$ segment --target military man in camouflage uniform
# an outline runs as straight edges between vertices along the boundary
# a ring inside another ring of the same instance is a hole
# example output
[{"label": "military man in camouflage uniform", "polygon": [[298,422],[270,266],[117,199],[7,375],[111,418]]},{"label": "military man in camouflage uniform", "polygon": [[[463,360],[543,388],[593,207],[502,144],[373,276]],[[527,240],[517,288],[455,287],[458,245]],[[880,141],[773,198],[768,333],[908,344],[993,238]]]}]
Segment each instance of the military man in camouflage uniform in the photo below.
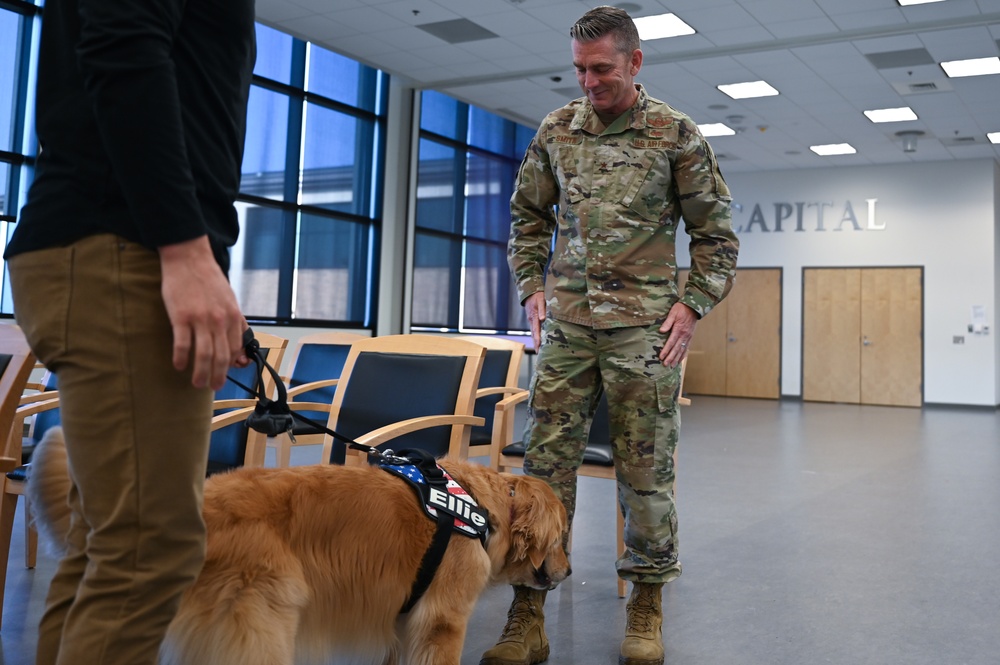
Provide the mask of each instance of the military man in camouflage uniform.
[{"label": "military man in camouflage uniform", "polygon": [[[624,513],[626,550],[616,563],[619,576],[635,583],[627,606],[628,626],[619,661],[623,665],[663,664],[661,586],[681,574],[677,550],[673,458],[680,422],[677,406],[681,364],[698,320],[730,292],[739,246],[731,226],[730,194],[709,146],[691,119],[650,96],[633,80],[643,63],[637,31],[627,12],[603,6],[586,13],[571,29],[573,60],[584,96],[547,116],[527,150],[511,201],[512,221],[508,258],[538,351],[526,432],[525,472],[548,481],[564,503],[571,521],[576,500],[576,471],[581,463],[592,417],[602,392],[606,392],[620,506]],[[528,665],[546,660],[549,652],[543,621],[544,591],[518,587],[499,643],[484,654],[480,665]],[[675,252],[676,229],[682,216],[690,238],[691,272],[683,293],[678,292]]]}]

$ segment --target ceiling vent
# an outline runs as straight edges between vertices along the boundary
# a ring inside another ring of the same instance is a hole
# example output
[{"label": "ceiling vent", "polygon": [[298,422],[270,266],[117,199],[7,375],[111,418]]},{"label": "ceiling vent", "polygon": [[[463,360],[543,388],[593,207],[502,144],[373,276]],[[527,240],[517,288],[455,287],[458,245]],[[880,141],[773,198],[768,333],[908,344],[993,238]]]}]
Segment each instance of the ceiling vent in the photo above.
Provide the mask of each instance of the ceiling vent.
[{"label": "ceiling vent", "polygon": [[416,27],[449,43],[453,44],[476,41],[498,37],[499,35],[467,19],[457,19],[420,25]]},{"label": "ceiling vent", "polygon": [[947,146],[962,146],[975,145],[981,142],[974,136],[958,136],[942,140],[942,143]]},{"label": "ceiling vent", "polygon": [[952,91],[954,86],[946,79],[938,79],[913,82],[905,81],[892,83],[893,88],[901,95],[910,95],[923,94]]},{"label": "ceiling vent", "polygon": [[891,69],[935,64],[935,60],[925,48],[912,49],[866,54],[866,58],[878,69]]}]

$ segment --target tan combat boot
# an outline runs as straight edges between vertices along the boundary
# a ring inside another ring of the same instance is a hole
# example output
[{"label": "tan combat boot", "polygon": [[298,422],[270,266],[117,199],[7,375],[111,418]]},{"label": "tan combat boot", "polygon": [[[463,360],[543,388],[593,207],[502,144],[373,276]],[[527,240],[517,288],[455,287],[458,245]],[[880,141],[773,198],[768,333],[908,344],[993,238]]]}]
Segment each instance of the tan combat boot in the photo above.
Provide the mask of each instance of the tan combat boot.
[{"label": "tan combat boot", "polygon": [[662,639],[662,612],[661,597],[662,583],[634,583],[632,593],[626,606],[627,618],[626,636],[620,647],[619,665],[664,665],[664,649]]},{"label": "tan combat boot", "polygon": [[549,645],[544,629],[543,605],[547,591],[520,586],[514,586],[514,598],[508,613],[508,620],[497,644],[483,654],[480,665],[533,665],[547,660],[549,655]]}]

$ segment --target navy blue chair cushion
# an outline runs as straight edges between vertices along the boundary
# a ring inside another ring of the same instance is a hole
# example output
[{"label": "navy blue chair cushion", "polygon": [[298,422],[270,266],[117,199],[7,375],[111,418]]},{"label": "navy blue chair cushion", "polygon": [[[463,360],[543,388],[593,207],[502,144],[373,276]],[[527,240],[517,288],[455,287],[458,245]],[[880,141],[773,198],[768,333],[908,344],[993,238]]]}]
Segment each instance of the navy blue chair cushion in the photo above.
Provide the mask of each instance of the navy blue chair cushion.
[{"label": "navy blue chair cushion", "polygon": [[[359,354],[347,383],[336,426],[338,434],[353,439],[386,425],[422,416],[450,414],[454,412],[466,360],[465,356],[447,356],[364,352]],[[380,447],[393,449],[420,448],[439,458],[448,452],[451,430],[451,426],[440,426],[406,434]],[[346,457],[346,445],[335,438],[330,463],[343,464]]]},{"label": "navy blue chair cushion", "polygon": [[[305,344],[300,348],[289,384],[289,389],[316,381],[339,378],[351,348],[348,344]],[[336,389],[335,385],[308,391],[296,396],[293,401],[332,404]],[[296,421],[293,431],[293,435],[321,434],[322,430],[309,424]],[[329,415],[327,412],[302,411],[295,409],[299,414],[325,425]]]},{"label": "navy blue chair cushion", "polygon": [[[488,349],[485,356],[478,387],[482,388],[505,387],[511,360],[511,351],[502,349]],[[481,426],[472,427],[470,438],[470,445],[490,445],[492,438],[492,434],[496,404],[507,395],[498,394],[485,396],[477,399],[474,408],[474,416],[485,418],[485,423]]]},{"label": "navy blue chair cushion", "polygon": [[[243,466],[247,447],[248,429],[245,422],[238,422],[211,432],[209,455],[206,476]],[[255,363],[243,368],[230,368],[228,375],[251,389],[255,389],[259,380]],[[255,395],[239,387],[231,381],[227,381],[223,387],[215,393],[215,400],[234,399],[254,399]],[[224,409],[216,412],[216,415],[232,410]]]},{"label": "navy blue chair cushion", "polygon": [[[61,420],[59,407],[34,414],[34,423],[31,429],[31,436],[22,437],[22,464],[28,464],[35,447],[41,440],[46,432],[53,427],[60,425]],[[58,390],[56,373],[49,371],[44,384],[44,392]]]}]

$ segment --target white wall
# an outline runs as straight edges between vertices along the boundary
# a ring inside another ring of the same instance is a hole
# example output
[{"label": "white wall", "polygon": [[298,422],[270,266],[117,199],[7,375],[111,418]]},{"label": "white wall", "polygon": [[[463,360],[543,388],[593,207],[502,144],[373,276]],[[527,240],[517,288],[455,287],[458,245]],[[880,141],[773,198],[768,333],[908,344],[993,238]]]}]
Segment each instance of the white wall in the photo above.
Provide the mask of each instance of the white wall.
[{"label": "white wall", "polygon": [[[801,396],[801,287],[803,267],[836,267],[915,266],[924,267],[924,402],[997,406],[1000,389],[997,362],[1000,346],[996,340],[995,315],[1000,300],[995,262],[1000,248],[996,230],[1000,225],[1000,170],[992,159],[971,161],[754,173],[738,173],[725,177],[741,210],[733,213],[741,243],[739,263],[741,267],[783,267],[782,395]],[[990,332],[986,334],[969,334],[972,305],[985,306]],[[776,231],[776,204],[789,203],[783,211],[792,215],[782,222],[782,231]],[[678,264],[686,266],[686,235],[678,235]],[[833,204],[824,208],[823,230],[818,230],[817,202]],[[874,219],[870,220],[868,199],[876,199]],[[953,344],[953,336],[964,336],[965,344]],[[800,209],[803,231],[795,230]],[[852,218],[849,202],[860,230],[846,218]]]}]

